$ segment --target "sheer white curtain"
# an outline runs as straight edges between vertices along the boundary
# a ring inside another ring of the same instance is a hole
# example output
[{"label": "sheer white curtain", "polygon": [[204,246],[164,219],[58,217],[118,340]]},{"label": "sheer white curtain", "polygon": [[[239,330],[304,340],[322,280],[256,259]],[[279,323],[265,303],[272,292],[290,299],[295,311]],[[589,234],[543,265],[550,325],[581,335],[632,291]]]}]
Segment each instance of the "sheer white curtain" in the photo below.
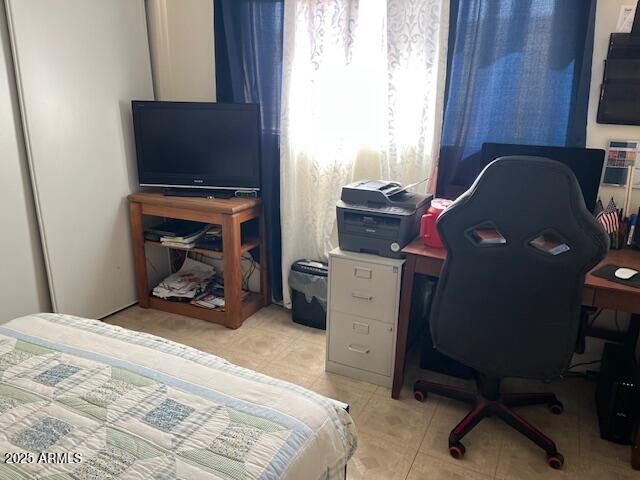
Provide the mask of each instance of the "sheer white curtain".
[{"label": "sheer white curtain", "polygon": [[[448,0],[286,0],[285,4],[284,27],[281,136],[281,204],[283,285],[286,285],[291,263],[300,258],[326,259],[328,252],[337,245],[335,227],[335,207],[342,185],[361,178],[397,180],[405,184],[420,180],[430,175],[437,152],[442,119],[448,26]],[[284,288],[284,304],[290,306],[289,289]]]}]

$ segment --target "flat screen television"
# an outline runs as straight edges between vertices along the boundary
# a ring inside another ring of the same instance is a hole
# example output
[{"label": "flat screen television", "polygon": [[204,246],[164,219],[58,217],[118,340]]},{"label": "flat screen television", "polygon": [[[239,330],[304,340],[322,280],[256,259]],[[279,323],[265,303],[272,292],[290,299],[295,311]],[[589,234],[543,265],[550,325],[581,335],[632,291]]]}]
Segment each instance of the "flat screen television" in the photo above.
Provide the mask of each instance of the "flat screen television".
[{"label": "flat screen television", "polygon": [[140,186],[155,186],[184,188],[260,190],[260,165],[259,106],[254,104],[230,104],[198,102],[132,101],[133,118],[139,180]]},{"label": "flat screen television", "polygon": [[499,157],[515,155],[544,157],[561,162],[571,169],[575,175],[583,195],[586,207],[590,212],[594,211],[597,200],[598,192],[601,179],[605,156],[605,151],[601,149],[592,149],[568,147],[535,146],[529,145],[489,143],[484,143],[482,147],[482,161],[483,167]]}]

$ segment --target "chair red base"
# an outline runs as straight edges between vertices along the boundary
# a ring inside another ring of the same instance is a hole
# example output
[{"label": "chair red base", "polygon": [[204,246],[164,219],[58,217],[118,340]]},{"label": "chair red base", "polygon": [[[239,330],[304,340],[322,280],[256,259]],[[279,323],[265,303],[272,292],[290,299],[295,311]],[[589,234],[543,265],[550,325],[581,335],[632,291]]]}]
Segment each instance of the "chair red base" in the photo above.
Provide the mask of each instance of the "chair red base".
[{"label": "chair red base", "polygon": [[564,457],[558,452],[554,442],[514,412],[511,407],[547,404],[552,413],[559,414],[563,412],[563,406],[553,393],[525,393],[499,394],[499,379],[478,379],[478,393],[472,392],[456,387],[420,380],[414,384],[414,395],[417,400],[424,401],[428,392],[474,405],[473,409],[465,416],[451,432],[449,438],[449,450],[452,457],[457,459],[463,457],[465,453],[465,448],[461,441],[482,419],[495,415],[502,420],[535,443],[546,452],[548,464],[553,468],[557,469],[561,468],[564,462]]}]

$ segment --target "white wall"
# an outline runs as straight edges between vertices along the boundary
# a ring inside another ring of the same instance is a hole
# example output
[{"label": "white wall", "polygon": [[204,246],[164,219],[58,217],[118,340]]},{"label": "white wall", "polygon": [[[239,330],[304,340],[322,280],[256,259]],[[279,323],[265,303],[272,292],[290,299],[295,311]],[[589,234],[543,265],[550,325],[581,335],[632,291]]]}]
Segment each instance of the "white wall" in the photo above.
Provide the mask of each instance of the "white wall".
[{"label": "white wall", "polygon": [[[621,5],[632,5],[635,0],[598,0],[597,4],[591,85],[587,129],[587,147],[606,149],[609,140],[616,139],[635,139],[640,140],[640,126],[629,126],[598,124],[596,120],[600,92],[604,71],[604,63],[607,53],[610,34],[615,31],[617,21]],[[624,206],[625,196],[625,187],[601,186],[600,196],[605,205],[612,196],[619,207]],[[637,212],[640,205],[640,189],[634,189],[630,209],[631,213]]]},{"label": "white wall", "polygon": [[23,137],[12,62],[9,38],[4,7],[0,4],[0,266],[0,323],[22,315],[51,310],[42,252],[37,224]]},{"label": "white wall", "polygon": [[215,79],[213,17],[213,0],[146,0],[147,16],[154,82],[155,97],[159,100],[206,101],[215,101]]}]

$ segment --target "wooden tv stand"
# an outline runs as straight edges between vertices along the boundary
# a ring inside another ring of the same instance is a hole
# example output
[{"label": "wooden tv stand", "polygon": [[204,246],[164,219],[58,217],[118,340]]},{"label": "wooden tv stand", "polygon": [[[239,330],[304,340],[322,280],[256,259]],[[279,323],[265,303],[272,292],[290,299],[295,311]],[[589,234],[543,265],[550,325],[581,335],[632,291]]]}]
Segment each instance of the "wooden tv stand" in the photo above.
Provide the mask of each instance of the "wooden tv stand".
[{"label": "wooden tv stand", "polygon": [[[271,294],[268,278],[265,221],[260,199],[212,199],[165,196],[160,193],[136,193],[128,196],[131,222],[136,281],[139,305],[144,308],[151,308],[196,318],[220,324],[233,329],[240,327],[245,319],[269,303]],[[145,247],[156,247],[167,248],[156,242],[144,241],[143,215],[187,220],[222,225],[222,234],[223,252],[194,248],[189,251],[223,260],[223,272],[225,291],[225,311],[212,310],[185,303],[168,301],[150,295],[147,270]],[[260,248],[260,294],[252,293],[243,298],[242,291],[242,278],[241,255],[255,248]],[[241,239],[241,224],[254,219],[259,219],[259,238]]]}]

